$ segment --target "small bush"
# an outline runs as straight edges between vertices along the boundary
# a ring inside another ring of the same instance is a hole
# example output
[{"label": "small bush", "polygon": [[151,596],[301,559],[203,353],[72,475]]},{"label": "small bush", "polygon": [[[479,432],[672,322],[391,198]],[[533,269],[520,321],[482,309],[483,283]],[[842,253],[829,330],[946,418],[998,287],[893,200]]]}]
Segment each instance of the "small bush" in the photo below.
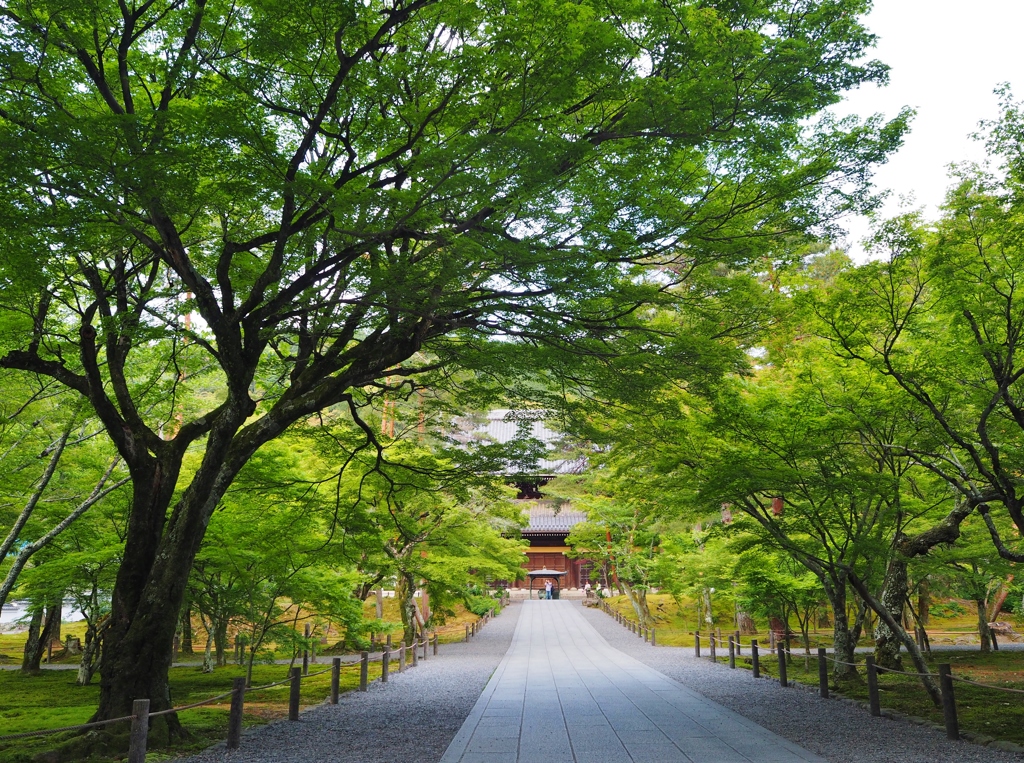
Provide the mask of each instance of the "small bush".
[{"label": "small bush", "polygon": [[929,614],[934,617],[947,618],[959,617],[968,614],[968,611],[958,602],[954,600],[933,604],[929,608]]}]

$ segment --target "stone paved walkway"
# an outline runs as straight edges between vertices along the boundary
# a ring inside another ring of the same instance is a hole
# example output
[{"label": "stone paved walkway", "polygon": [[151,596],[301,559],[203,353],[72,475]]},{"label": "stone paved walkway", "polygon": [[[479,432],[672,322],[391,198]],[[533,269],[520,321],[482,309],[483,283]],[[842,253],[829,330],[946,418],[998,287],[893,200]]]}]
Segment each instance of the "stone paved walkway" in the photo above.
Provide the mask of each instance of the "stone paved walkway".
[{"label": "stone paved walkway", "polygon": [[510,648],[470,714],[441,759],[441,763],[715,763],[780,763],[825,762],[819,757],[686,688],[607,644],[572,603],[557,601],[526,601]]}]

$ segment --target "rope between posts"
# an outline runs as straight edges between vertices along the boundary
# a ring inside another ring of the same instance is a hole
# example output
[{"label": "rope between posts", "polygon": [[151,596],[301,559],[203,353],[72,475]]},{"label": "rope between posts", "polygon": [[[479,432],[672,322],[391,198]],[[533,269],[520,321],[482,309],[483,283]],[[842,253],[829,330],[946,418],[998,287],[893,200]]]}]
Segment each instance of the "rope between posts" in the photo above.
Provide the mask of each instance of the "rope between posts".
[{"label": "rope between posts", "polygon": [[956,675],[950,674],[950,678],[954,680],[973,685],[984,688],[992,689],[1007,692],[1024,694],[1024,690],[1020,689],[1016,689],[1009,687],[1002,687],[973,681]]},{"label": "rope between posts", "polygon": [[847,662],[838,660],[834,658],[830,658],[826,656],[826,660],[836,664],[848,666],[857,667],[859,663],[853,662]]},{"label": "rope between posts", "polygon": [[285,684],[290,683],[291,679],[290,677],[283,680],[275,682],[265,685],[257,687],[249,687],[245,689],[245,692],[254,692],[263,690],[271,688]]},{"label": "rope between posts", "polygon": [[231,696],[233,692],[228,692],[223,694],[212,697],[202,701],[184,706],[171,708],[165,710],[149,713],[150,717],[152,717],[188,710],[209,704]]},{"label": "rope between posts", "polygon": [[879,666],[876,665],[876,671],[881,672],[885,672],[899,674],[914,677],[929,677],[934,678],[936,674],[926,673],[921,673],[902,671],[890,668]]},{"label": "rope between posts", "polygon": [[[116,723],[135,720],[136,714],[83,724],[4,735],[0,735],[0,742],[8,741],[100,727]],[[233,692],[227,692],[188,705],[170,708],[155,712],[149,713],[149,718],[188,710],[211,704],[233,696]],[[257,692],[291,683],[292,677],[260,686],[244,688],[244,693]],[[302,676],[303,679],[323,675],[333,671],[333,666],[320,671]],[[411,649],[430,646],[430,638],[413,642]],[[377,661],[383,660],[383,652],[375,657],[368,656],[368,660]]]},{"label": "rope between posts", "polygon": [[51,729],[32,731],[0,736],[0,741],[5,741],[45,735],[69,731],[76,731],[125,721],[134,720],[136,716],[134,714],[127,716],[72,726],[68,726]]}]

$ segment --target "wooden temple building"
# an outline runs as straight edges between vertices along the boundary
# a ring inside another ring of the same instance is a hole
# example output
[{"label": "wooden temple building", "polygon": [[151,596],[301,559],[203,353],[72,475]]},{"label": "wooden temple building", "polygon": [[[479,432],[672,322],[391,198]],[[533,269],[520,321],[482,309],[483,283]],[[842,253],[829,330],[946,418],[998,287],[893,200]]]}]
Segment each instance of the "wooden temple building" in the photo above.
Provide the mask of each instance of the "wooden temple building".
[{"label": "wooden temple building", "polygon": [[[583,512],[574,510],[569,504],[559,504],[544,496],[544,486],[556,476],[582,473],[587,466],[587,458],[540,458],[525,471],[511,464],[508,473],[509,483],[519,491],[516,500],[522,507],[527,523],[520,535],[530,543],[526,551],[527,560],[524,566],[527,571],[549,570],[566,573],[558,576],[555,582],[561,589],[581,589],[589,580],[594,587],[599,583],[598,577],[590,578],[594,566],[589,560],[567,558],[566,538],[574,525],[587,519]],[[519,412],[506,409],[489,411],[484,418],[466,419],[462,426],[466,439],[504,444],[518,438],[528,437],[539,441],[551,449],[556,449],[562,437],[541,420],[529,417],[529,412]],[[529,583],[519,583],[525,588]]]},{"label": "wooden temple building", "polygon": [[560,584],[561,588],[582,588],[589,579],[593,586],[598,584],[598,579],[591,579],[593,565],[589,560],[568,558],[565,554],[569,549],[564,541],[574,525],[587,519],[585,514],[563,505],[560,509],[541,499],[525,507],[530,522],[522,531],[522,537],[530,543],[526,551],[528,562],[524,565],[528,571],[545,570],[563,571],[568,574],[561,576]]}]

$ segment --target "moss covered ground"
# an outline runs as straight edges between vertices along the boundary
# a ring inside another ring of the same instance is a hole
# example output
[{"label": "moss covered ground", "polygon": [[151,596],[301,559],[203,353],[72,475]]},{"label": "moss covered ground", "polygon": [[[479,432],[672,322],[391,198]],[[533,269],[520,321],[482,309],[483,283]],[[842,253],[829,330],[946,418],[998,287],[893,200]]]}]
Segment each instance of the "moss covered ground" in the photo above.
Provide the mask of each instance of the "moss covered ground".
[{"label": "moss covered ground", "polygon": [[[99,693],[98,685],[83,687],[76,685],[76,670],[44,670],[36,675],[23,675],[19,670],[0,670],[0,736],[86,723],[95,710]],[[202,749],[226,738],[229,698],[224,698],[215,704],[182,712],[179,717],[189,736],[170,747],[153,749],[146,760],[162,760]],[[243,666],[229,665],[204,674],[198,666],[172,668],[170,675],[171,702],[177,706],[187,705],[229,691],[234,678],[245,675]],[[244,725],[251,726],[286,717],[289,688],[287,684],[246,695]],[[40,753],[53,749],[72,735],[64,734],[0,742],[0,763],[27,763]],[[462,641],[466,625],[480,618],[460,606],[437,628],[440,643]],[[329,673],[303,679],[301,705],[310,706],[325,701],[330,692],[330,677]],[[0,633],[0,654],[7,654],[9,663],[20,664],[26,635],[22,633]],[[257,686],[282,680],[287,677],[289,665],[285,664],[259,664],[254,666],[253,684]],[[394,599],[385,599],[383,624],[379,635],[391,634],[397,642],[402,630],[397,604]],[[358,688],[358,665],[348,665],[342,669],[341,691],[349,691]],[[83,624],[65,624],[62,634],[82,636]],[[312,673],[327,669],[330,658],[322,656],[318,664],[309,666]],[[380,662],[370,662],[370,681],[380,678]],[[291,650],[277,649],[274,655],[279,659],[291,659]],[[375,619],[375,606],[372,600],[366,604],[366,617]],[[197,646],[206,640],[198,627],[195,642]],[[181,660],[202,659],[198,651],[193,656],[181,655]],[[88,759],[98,761],[117,760],[115,755]]]},{"label": "moss covered ground", "polygon": [[[954,687],[960,730],[964,732],[1024,744],[1024,706],[1022,695],[955,682]],[[935,652],[929,662],[933,674],[938,663],[949,663],[953,674],[980,683],[1024,691],[1024,653],[1003,651],[990,653],[972,652]],[[881,707],[943,724],[942,708],[934,706],[918,678],[883,672],[879,676],[879,697]],[[814,686],[818,685],[818,661],[816,655],[807,656],[795,653],[787,667],[787,677],[791,680]],[[837,684],[830,680],[831,690],[843,696],[868,702],[868,689],[861,664],[858,679]],[[759,661],[762,675],[775,678],[779,675],[777,657],[762,654]],[[752,669],[752,660],[747,654],[737,660],[737,669]],[[904,669],[911,673],[914,667],[904,659]],[[727,658],[719,657],[719,662],[727,665]]]},{"label": "moss covered ground", "polygon": [[[52,670],[28,677],[17,671],[0,671],[0,735],[86,723],[94,711],[99,693],[98,686],[79,687],[75,682],[75,672]],[[229,691],[234,677],[244,676],[244,667],[227,666],[210,673],[202,673],[198,667],[175,668],[169,673],[172,702],[176,705],[186,705]],[[164,748],[153,753],[179,754],[204,748],[225,738],[230,700],[226,697],[215,704],[182,712],[179,717],[191,737],[170,748]],[[287,716],[289,685],[285,685],[246,694],[244,725],[252,726]],[[0,742],[0,763],[21,763],[30,761],[34,755],[53,748],[70,734]],[[301,706],[306,707],[323,702],[330,692],[330,673],[305,678],[302,683]],[[252,682],[257,686],[283,680],[288,675],[288,665],[256,665]],[[351,691],[358,687],[358,665],[342,667],[341,691]],[[379,677],[380,664],[370,663],[370,680]],[[310,674],[326,669],[328,664],[310,665]]]}]

